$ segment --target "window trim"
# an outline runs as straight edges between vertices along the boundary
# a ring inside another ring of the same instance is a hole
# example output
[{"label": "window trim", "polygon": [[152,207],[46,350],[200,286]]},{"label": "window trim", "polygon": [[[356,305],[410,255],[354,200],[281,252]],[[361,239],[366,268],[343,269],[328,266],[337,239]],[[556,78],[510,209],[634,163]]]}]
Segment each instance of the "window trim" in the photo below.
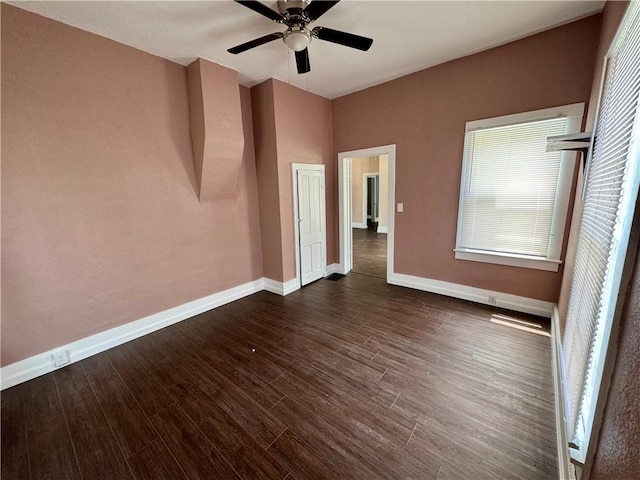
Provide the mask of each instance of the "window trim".
[{"label": "window trim", "polygon": [[556,259],[518,254],[514,254],[494,251],[486,251],[475,249],[461,249],[454,249],[456,259],[511,266],[557,272],[562,261]]},{"label": "window trim", "polygon": [[566,134],[578,133],[581,129],[585,106],[584,102],[562,106],[466,122],[465,129],[456,236],[456,245],[454,253],[456,259],[511,266],[557,272],[562,261],[560,257],[562,248],[577,154],[571,151],[562,152],[556,197],[554,208],[548,252],[546,257],[517,254],[461,247],[462,219],[466,185],[466,173],[469,133],[478,130],[551,119],[563,116],[567,118]]}]

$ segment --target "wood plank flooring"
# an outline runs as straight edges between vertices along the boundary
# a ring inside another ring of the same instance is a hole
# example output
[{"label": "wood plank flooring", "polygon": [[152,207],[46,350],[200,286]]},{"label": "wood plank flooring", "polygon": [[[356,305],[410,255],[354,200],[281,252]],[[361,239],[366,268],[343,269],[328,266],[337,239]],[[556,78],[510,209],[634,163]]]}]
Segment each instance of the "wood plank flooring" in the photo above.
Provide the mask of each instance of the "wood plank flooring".
[{"label": "wood plank flooring", "polygon": [[352,273],[362,274],[376,277],[386,279],[387,261],[387,234],[379,233],[373,230],[353,228],[353,268]]},{"label": "wood plank flooring", "polygon": [[425,479],[557,479],[549,338],[489,322],[496,309],[389,285],[374,277],[351,274],[336,282],[321,280],[284,298],[263,291],[2,392],[2,479],[245,479]]}]

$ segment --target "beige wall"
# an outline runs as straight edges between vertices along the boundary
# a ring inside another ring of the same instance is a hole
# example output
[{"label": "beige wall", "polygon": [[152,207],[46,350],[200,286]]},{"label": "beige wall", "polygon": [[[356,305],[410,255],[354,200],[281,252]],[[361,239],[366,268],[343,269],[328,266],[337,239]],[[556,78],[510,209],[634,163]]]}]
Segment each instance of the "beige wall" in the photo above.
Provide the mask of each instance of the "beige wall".
[{"label": "beige wall", "polygon": [[363,217],[363,191],[364,187],[363,182],[363,175],[367,173],[379,173],[378,158],[377,156],[375,157],[358,157],[352,158],[352,169],[351,173],[352,179],[352,223],[366,226],[367,222],[365,217]]},{"label": "beige wall", "polygon": [[385,154],[378,157],[379,159],[380,183],[380,202],[379,213],[380,217],[379,222],[379,227],[388,228],[388,159],[388,155]]},{"label": "beige wall", "polygon": [[184,303],[262,277],[262,268],[249,91],[241,88],[245,149],[234,197],[222,201],[201,203],[198,199],[190,137],[186,68],[137,50],[2,4],[2,366],[29,356]]},{"label": "beige wall", "polygon": [[337,175],[337,168],[333,159],[331,128],[331,104],[329,100],[276,80],[271,79],[251,89],[255,113],[254,125],[256,142],[256,158],[259,182],[260,208],[263,247],[262,251],[265,262],[265,276],[278,281],[287,281],[296,277],[295,266],[294,213],[291,163],[325,164],[327,220],[327,264],[337,262],[336,222],[333,213],[336,207],[337,188],[333,180]]},{"label": "beige wall", "polygon": [[454,258],[459,190],[465,125],[467,121],[579,102],[589,101],[600,22],[600,14],[502,46],[450,62],[333,100],[333,133],[335,153],[388,144],[396,144],[396,202],[404,202],[404,212],[395,215],[395,245],[394,260],[396,272],[461,284],[548,301],[557,301],[562,273],[555,273],[459,260]]},{"label": "beige wall", "polygon": [[363,175],[367,173],[377,173],[379,176],[379,192],[380,200],[378,221],[380,227],[387,227],[388,223],[387,219],[388,173],[388,155],[368,157],[358,157],[352,158],[352,223],[361,227],[367,225],[366,219],[363,215],[363,190],[364,186],[363,179]]}]

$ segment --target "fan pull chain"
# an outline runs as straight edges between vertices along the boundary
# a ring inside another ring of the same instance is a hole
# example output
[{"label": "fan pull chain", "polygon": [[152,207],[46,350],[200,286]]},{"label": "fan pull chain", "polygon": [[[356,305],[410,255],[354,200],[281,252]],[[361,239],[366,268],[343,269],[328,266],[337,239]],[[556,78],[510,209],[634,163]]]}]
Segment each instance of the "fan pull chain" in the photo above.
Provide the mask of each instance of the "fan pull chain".
[{"label": "fan pull chain", "polygon": [[289,48],[285,45],[285,49],[287,53],[288,74],[288,84],[291,85],[291,66],[290,62],[291,56],[291,52]]}]

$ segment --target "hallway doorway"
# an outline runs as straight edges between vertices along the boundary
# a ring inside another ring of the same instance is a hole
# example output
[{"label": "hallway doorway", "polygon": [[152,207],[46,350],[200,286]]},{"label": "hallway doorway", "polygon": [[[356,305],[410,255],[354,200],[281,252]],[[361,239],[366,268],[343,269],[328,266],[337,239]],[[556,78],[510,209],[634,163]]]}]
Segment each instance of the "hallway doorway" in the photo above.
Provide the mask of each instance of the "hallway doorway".
[{"label": "hallway doorway", "polygon": [[388,185],[388,154],[357,157],[351,159],[352,182],[351,186],[352,194],[351,198],[353,264],[352,272],[386,279],[387,245],[388,205],[380,200],[387,197]]},{"label": "hallway doorway", "polygon": [[385,146],[339,154],[340,234],[340,271],[344,274],[351,272],[386,279],[393,271],[393,243],[395,163],[395,145]]}]

